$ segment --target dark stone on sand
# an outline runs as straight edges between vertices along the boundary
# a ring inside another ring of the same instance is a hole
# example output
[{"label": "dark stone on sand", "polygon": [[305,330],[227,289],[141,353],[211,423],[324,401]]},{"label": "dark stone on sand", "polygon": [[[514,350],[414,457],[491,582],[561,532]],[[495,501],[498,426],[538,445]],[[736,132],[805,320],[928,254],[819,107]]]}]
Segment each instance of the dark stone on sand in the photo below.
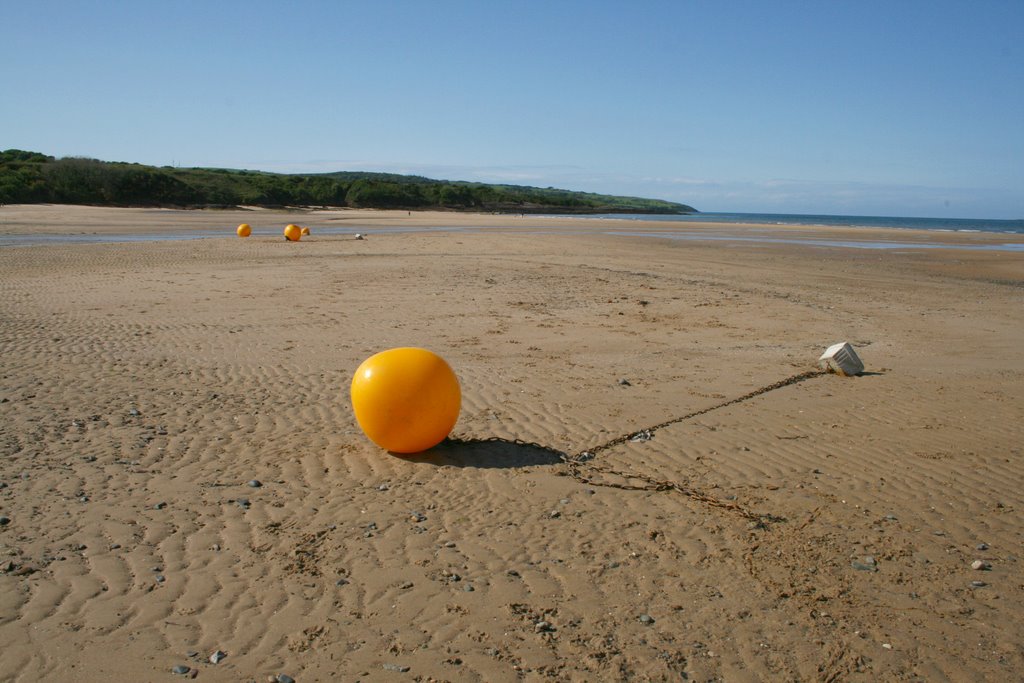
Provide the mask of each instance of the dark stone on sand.
[{"label": "dark stone on sand", "polygon": [[161,510],[167,507],[167,503],[165,502],[160,502],[154,505],[154,509],[159,510]]},{"label": "dark stone on sand", "polygon": [[655,622],[654,618],[647,614],[641,614],[637,619],[642,623],[648,625],[652,624]]},{"label": "dark stone on sand", "polygon": [[259,480],[255,479],[248,481],[247,485],[252,488],[258,488],[262,486],[262,484]]},{"label": "dark stone on sand", "polygon": [[191,671],[191,667],[184,665],[175,665],[171,670],[173,674],[183,675],[187,674]]},{"label": "dark stone on sand", "polygon": [[286,674],[280,673],[276,676],[277,683],[295,683],[295,680],[290,676]]},{"label": "dark stone on sand", "polygon": [[9,524],[10,524],[11,520],[9,517],[5,516],[0,516],[0,526],[5,526]]}]

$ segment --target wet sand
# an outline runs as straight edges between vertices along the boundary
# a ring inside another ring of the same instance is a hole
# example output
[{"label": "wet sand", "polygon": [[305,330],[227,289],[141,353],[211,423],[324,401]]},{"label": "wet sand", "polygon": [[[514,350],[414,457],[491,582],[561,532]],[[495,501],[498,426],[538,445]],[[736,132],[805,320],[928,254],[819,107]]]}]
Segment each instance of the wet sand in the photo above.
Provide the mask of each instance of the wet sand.
[{"label": "wet sand", "polygon": [[[1012,680],[1024,667],[1021,564],[1024,254],[953,249],[866,250],[794,244],[677,240],[600,233],[665,229],[641,222],[393,212],[188,212],[70,207],[0,207],[0,234],[162,234],[223,230],[223,239],[0,247],[0,517],[0,680],[159,680],[260,681],[282,672],[299,681],[730,680]],[[419,456],[396,458],[365,440],[346,397],[353,370],[371,353],[403,344],[427,347],[445,356],[462,381],[463,409],[451,440]],[[856,346],[869,371],[862,377],[817,376],[684,420],[570,466],[566,459],[642,429],[715,406],[810,369],[826,346],[845,339]],[[772,234],[975,246],[1009,241],[1005,235],[773,227]],[[290,244],[279,233],[288,221],[311,226],[312,236]],[[257,230],[248,240],[232,235],[243,220]],[[402,232],[439,225],[487,230]],[[725,228],[694,224],[685,229],[720,236]],[[370,235],[324,234],[330,226]],[[737,235],[766,226],[732,226]]]}]

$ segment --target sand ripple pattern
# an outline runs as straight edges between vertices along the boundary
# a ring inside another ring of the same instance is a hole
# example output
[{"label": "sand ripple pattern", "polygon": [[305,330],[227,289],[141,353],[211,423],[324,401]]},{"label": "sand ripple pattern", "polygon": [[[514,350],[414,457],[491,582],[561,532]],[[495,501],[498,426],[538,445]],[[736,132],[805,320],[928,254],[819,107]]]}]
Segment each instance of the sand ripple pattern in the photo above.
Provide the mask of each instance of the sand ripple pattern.
[{"label": "sand ripple pattern", "polygon": [[[373,235],[370,240],[312,239],[295,246],[269,239],[17,248],[0,253],[0,511],[11,520],[0,532],[0,680],[160,680],[179,662],[201,670],[201,680],[258,680],[284,670],[300,681],[416,680],[1007,680],[1024,668],[1021,623],[1000,616],[1020,613],[1021,412],[1024,369],[1011,353],[1019,327],[991,312],[1021,298],[1016,289],[925,275],[913,303],[888,296],[911,277],[900,268],[835,261],[829,290],[805,285],[816,262],[738,249],[726,263],[717,250],[633,241],[504,233],[495,235]],[[441,351],[461,376],[465,404],[453,440],[414,458],[383,454],[360,434],[346,398],[352,370],[369,354],[399,344]],[[631,491],[580,484],[558,457],[729,399],[809,368],[823,345],[845,337],[858,344],[877,374],[853,379],[824,376],[658,430],[652,439],[604,450],[598,464],[676,483],[779,520],[764,525],[672,492]],[[968,570],[979,553],[994,565],[991,573]],[[964,314],[951,341],[948,310]],[[217,666],[205,661],[216,648],[229,653]],[[866,555],[878,571],[852,569]],[[928,359],[943,358],[954,378]],[[990,588],[969,587],[982,574]]]}]

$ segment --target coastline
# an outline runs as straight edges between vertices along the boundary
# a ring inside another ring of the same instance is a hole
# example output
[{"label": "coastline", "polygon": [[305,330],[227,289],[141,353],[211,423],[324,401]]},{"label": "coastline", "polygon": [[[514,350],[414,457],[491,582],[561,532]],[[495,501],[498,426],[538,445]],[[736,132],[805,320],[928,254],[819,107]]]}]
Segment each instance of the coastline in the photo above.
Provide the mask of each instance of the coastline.
[{"label": "coastline", "polygon": [[[173,666],[198,671],[200,681],[262,680],[282,672],[301,682],[414,676],[437,680],[628,679],[871,680],[926,678],[1005,681],[1024,668],[1024,592],[1019,542],[1024,460],[1019,437],[1024,375],[1019,349],[1024,256],[954,248],[1005,242],[1005,235],[772,227],[771,235],[949,244],[953,248],[879,251],[776,242],[683,241],[632,234],[671,234],[651,221],[622,235],[619,221],[393,212],[185,212],[77,207],[2,207],[0,233],[150,235],[223,229],[224,238],[0,248],[0,483],[0,676],[29,680],[170,680]],[[430,347],[451,363],[462,385],[462,411],[451,440],[418,457],[392,457],[366,440],[353,417],[347,393],[355,367],[375,351],[406,345]],[[725,406],[731,400],[813,368],[824,347],[844,339],[855,345],[869,372],[857,378],[822,375]],[[560,458],[715,405],[722,407],[604,450],[574,473]],[[311,225],[313,234],[296,244],[280,238],[285,222]],[[316,232],[331,225],[370,232],[366,240]],[[259,231],[246,240],[232,234],[243,220]],[[694,225],[685,231],[715,237],[722,228]],[[734,234],[764,233],[764,226],[740,225]]]},{"label": "coastline", "polygon": [[465,231],[475,229],[570,231],[583,229],[613,233],[626,231],[651,237],[676,235],[693,240],[704,236],[719,240],[732,237],[748,241],[783,240],[792,243],[819,241],[823,247],[890,242],[901,248],[919,245],[996,249],[1006,244],[1009,251],[1024,250],[1024,234],[994,232],[951,232],[905,228],[787,224],[697,222],[683,217],[670,221],[638,218],[464,213],[460,212],[345,209],[314,209],[283,211],[250,207],[242,209],[144,209],[51,205],[11,205],[0,207],[0,247],[5,239],[45,235],[50,242],[62,236],[99,239],[116,236],[144,239],[232,236],[234,227],[243,222],[252,223],[255,237],[275,236],[287,223],[300,222],[314,229],[325,228],[324,234],[341,235],[381,228]]}]

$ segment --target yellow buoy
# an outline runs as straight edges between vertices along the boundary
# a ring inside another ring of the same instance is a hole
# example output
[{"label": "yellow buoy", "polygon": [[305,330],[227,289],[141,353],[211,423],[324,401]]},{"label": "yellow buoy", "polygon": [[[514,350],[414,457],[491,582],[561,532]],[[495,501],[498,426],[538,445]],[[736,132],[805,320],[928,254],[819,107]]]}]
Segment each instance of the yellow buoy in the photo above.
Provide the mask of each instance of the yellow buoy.
[{"label": "yellow buoy", "polygon": [[448,436],[457,421],[461,407],[461,393],[458,380],[452,368],[439,356],[423,348],[403,347],[380,352],[365,360],[357,370],[351,384],[351,400],[356,420],[368,438],[381,447],[396,453],[417,453],[435,446]]},{"label": "yellow buoy", "polygon": [[238,226],[236,231],[238,236],[243,238],[250,236],[251,232],[251,227],[248,223],[243,223]]},{"label": "yellow buoy", "polygon": [[300,232],[302,236],[306,236],[310,235],[310,229],[307,227],[302,227]]},{"label": "yellow buoy", "polygon": [[284,235],[287,240],[292,241],[299,241],[301,238],[301,229],[296,224],[290,224],[285,227],[284,231]]}]

